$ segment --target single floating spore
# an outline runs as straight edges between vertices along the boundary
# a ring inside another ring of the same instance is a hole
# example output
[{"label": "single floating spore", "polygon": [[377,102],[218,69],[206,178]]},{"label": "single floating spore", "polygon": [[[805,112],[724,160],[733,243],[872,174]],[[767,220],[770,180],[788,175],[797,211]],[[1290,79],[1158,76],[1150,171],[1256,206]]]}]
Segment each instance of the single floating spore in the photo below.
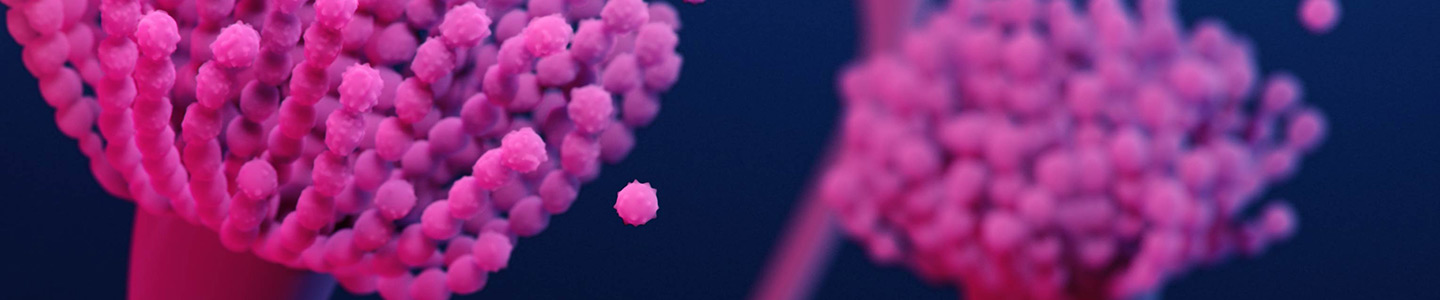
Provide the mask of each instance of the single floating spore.
[{"label": "single floating spore", "polygon": [[622,190],[618,192],[616,203],[614,207],[619,215],[626,224],[634,226],[642,225],[655,218],[658,208],[658,199],[656,193],[656,189],[652,188],[649,183],[641,183],[636,180],[626,185]]}]

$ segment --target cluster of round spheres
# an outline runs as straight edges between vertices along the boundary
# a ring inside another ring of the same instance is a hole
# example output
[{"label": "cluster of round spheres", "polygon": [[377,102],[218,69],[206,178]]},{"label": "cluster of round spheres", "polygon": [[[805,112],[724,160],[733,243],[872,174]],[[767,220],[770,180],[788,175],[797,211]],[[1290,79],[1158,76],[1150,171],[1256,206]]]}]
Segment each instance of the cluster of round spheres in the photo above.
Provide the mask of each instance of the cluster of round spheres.
[{"label": "cluster of round spheres", "polygon": [[8,30],[23,48],[23,64],[37,79],[63,133],[78,140],[96,178],[109,193],[132,200],[149,213],[174,215],[216,231],[227,249],[245,251],[286,266],[333,274],[348,291],[361,294],[376,292],[389,299],[437,299],[480,291],[490,273],[504,269],[517,239],[542,233],[552,215],[565,212],[575,199],[580,184],[598,177],[601,162],[619,163],[634,145],[633,129],[649,124],[659,112],[658,95],[675,84],[683,59],[675,52],[680,24],[674,7],[635,0],[126,0],[6,0]]},{"label": "cluster of round spheres", "polygon": [[863,244],[874,261],[907,265],[928,281],[960,286],[969,299],[1132,299],[1154,293],[1168,280],[1198,266],[1217,263],[1235,254],[1255,255],[1294,232],[1297,222],[1293,209],[1282,201],[1255,202],[1266,186],[1291,176],[1303,155],[1320,144],[1326,128],[1322,113],[1301,103],[1301,86],[1294,77],[1279,73],[1260,80],[1250,45],[1217,21],[1204,20],[1189,31],[1179,23],[1171,0],[1139,0],[1133,8],[1119,0],[951,0],[906,32],[889,51],[878,51],[847,68],[839,80],[845,108],[838,153],[821,180],[819,194],[849,236]]}]

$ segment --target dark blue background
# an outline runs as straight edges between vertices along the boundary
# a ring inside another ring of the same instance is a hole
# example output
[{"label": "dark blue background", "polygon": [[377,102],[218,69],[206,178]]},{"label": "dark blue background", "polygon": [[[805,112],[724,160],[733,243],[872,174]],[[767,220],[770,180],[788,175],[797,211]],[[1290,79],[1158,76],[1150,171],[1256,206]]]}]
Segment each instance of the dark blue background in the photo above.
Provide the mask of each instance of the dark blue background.
[{"label": "dark blue background", "polygon": [[[687,56],[681,81],[664,99],[663,112],[652,127],[640,131],[637,148],[623,165],[607,166],[602,177],[585,188],[571,213],[556,217],[547,233],[520,241],[510,268],[492,277],[488,288],[471,298],[582,299],[734,299],[746,297],[828,139],[838,109],[833,84],[836,70],[854,54],[856,25],[851,0],[746,1],[714,0],[697,7],[677,3],[684,19],[680,52]],[[1318,38],[1305,33],[1295,18],[1296,0],[1189,0],[1179,6],[1187,20],[1216,15],[1253,40],[1263,71],[1289,69],[1305,80],[1307,99],[1328,113],[1332,135],[1320,151],[1306,158],[1299,177],[1270,189],[1269,195],[1293,200],[1301,216],[1301,233],[1257,260],[1239,260],[1211,270],[1197,271],[1172,283],[1164,295],[1171,299],[1440,299],[1440,141],[1440,1],[1345,0],[1343,21],[1335,32]],[[20,63],[20,49],[8,36],[0,37],[0,69],[6,82],[0,120],[0,187],[6,193],[0,205],[0,285],[6,298],[123,298],[133,205],[106,195],[90,177],[84,156],[55,128],[52,110],[39,97],[36,84]],[[955,298],[954,289],[926,286],[903,269],[873,267],[858,248],[845,242],[820,285],[818,298],[894,299]],[[663,208],[658,219],[638,229],[622,225],[610,207],[615,192],[632,179],[652,182],[659,190]]]}]

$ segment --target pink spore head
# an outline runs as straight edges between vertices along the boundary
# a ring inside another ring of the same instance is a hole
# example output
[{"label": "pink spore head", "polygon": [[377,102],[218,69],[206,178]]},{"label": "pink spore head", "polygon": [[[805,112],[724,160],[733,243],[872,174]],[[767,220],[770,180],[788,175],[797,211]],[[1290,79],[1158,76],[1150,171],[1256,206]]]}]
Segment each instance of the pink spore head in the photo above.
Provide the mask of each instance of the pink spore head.
[{"label": "pink spore head", "polygon": [[601,148],[601,156],[604,161],[608,163],[617,163],[623,160],[635,146],[635,139],[634,132],[619,120],[613,120],[611,125],[607,126],[600,134],[598,138]]},{"label": "pink spore head", "polygon": [[412,300],[439,300],[450,299],[451,293],[447,284],[447,274],[443,271],[437,268],[430,268],[420,273],[411,284],[409,294]]},{"label": "pink spore head", "polygon": [[433,84],[449,74],[455,67],[455,53],[444,45],[439,38],[430,38],[420,45],[417,51],[415,58],[412,62],[410,68],[415,74],[415,78],[419,79],[424,82]]},{"label": "pink spore head", "polygon": [[210,46],[215,62],[229,68],[238,68],[250,66],[254,62],[260,51],[260,36],[252,27],[242,22],[238,22],[223,29]]},{"label": "pink spore head", "polygon": [[1320,34],[1327,33],[1332,30],[1338,24],[1341,13],[1341,8],[1337,0],[1303,0],[1299,12],[1299,17],[1303,25],[1310,31],[1315,34]]},{"label": "pink spore head", "polygon": [[538,105],[541,100],[541,95],[542,91],[536,76],[532,73],[525,73],[517,75],[514,81],[516,90],[513,99],[508,105],[511,110],[528,111],[532,110]]},{"label": "pink spore head", "polygon": [[426,207],[421,217],[424,232],[428,238],[439,240],[447,240],[459,234],[461,229],[462,219],[455,218],[450,211],[450,206],[447,200],[443,200],[433,202]]},{"label": "pink spore head", "polygon": [[531,55],[529,51],[525,49],[525,40],[522,35],[518,38],[513,38],[505,41],[500,47],[497,52],[497,58],[496,67],[498,67],[501,75],[507,76],[505,80],[513,79],[513,76],[526,71],[530,68],[532,61],[535,57]]},{"label": "pink spore head", "polygon": [[1283,112],[1291,108],[1299,101],[1302,96],[1303,89],[1297,79],[1290,75],[1286,74],[1279,74],[1272,76],[1266,81],[1264,89],[1261,95],[1261,108],[1263,113],[1272,115]]},{"label": "pink spore head", "polygon": [[181,39],[176,22],[167,12],[157,10],[146,14],[137,25],[135,35],[136,41],[141,54],[150,59],[158,59],[169,56],[176,50],[177,44]]},{"label": "pink spore head", "polygon": [[380,216],[380,212],[372,209],[361,213],[353,225],[353,245],[357,250],[366,251],[372,251],[379,249],[391,240],[395,230],[391,221],[385,219]]},{"label": "pink spore head", "polygon": [[402,218],[406,216],[416,204],[416,198],[414,186],[403,180],[390,180],[380,186],[376,192],[374,198],[375,208],[380,212],[380,216],[387,220],[394,220]]},{"label": "pink spore head", "polygon": [[325,121],[326,136],[324,141],[328,151],[337,155],[349,155],[359,147],[365,134],[364,122],[359,114],[341,111],[337,111],[330,114]]},{"label": "pink spore head", "polygon": [[614,108],[612,97],[608,92],[598,86],[591,85],[573,90],[571,96],[571,101],[566,109],[572,121],[576,124],[576,128],[582,132],[591,133],[598,133],[608,125],[613,118]]},{"label": "pink spore head", "polygon": [[[417,76],[406,79],[396,88],[395,107],[396,115],[399,121],[405,124],[414,124],[420,122],[430,114],[434,108],[434,95],[429,86],[418,74]],[[424,70],[435,71],[430,64],[421,63],[419,64],[412,64],[412,69],[417,68]],[[444,76],[434,73],[429,73],[433,76]]]},{"label": "pink spore head", "polygon": [[673,28],[669,24],[651,22],[644,25],[640,28],[635,40],[635,56],[640,65],[646,67],[658,64],[663,60],[664,56],[672,54],[677,46],[679,40]]},{"label": "pink spore head", "polygon": [[408,131],[405,124],[395,117],[384,118],[378,125],[375,134],[375,151],[378,156],[386,161],[399,161],[405,152],[415,140]]},{"label": "pink spore head", "polygon": [[356,64],[347,68],[342,77],[338,90],[340,96],[339,100],[345,110],[355,113],[367,112],[376,105],[384,84],[379,71],[367,64]]},{"label": "pink spore head", "polygon": [[604,22],[605,28],[608,32],[621,34],[635,31],[642,25],[648,22],[649,18],[648,8],[642,0],[614,0],[606,3],[601,12],[601,20]]},{"label": "pink spore head", "polygon": [[614,93],[625,93],[623,92],[634,90],[642,84],[642,72],[638,63],[634,55],[626,53],[617,55],[606,64],[600,75],[600,81],[605,90]]},{"label": "pink spore head", "polygon": [[485,272],[495,272],[507,267],[510,256],[514,246],[510,238],[501,233],[491,232],[487,231],[479,234],[475,242],[472,246],[472,254],[476,267]]},{"label": "pink spore head", "polygon": [[31,2],[28,6],[23,7],[24,16],[29,22],[30,28],[40,35],[49,35],[58,32],[64,24],[64,14],[58,13],[67,6],[64,1],[58,0],[40,0]]},{"label": "pink spore head", "polygon": [[[1077,9],[1071,1],[955,1],[917,21],[885,9],[866,10],[867,18],[899,25],[872,31],[871,51],[848,67],[838,81],[845,106],[835,158],[823,175],[817,196],[839,220],[840,227],[863,246],[876,262],[906,264],[929,281],[961,284],[967,298],[1132,298],[1159,290],[1168,279],[1237,254],[1254,254],[1294,233],[1294,210],[1278,201],[1256,218],[1243,214],[1267,185],[1294,175],[1302,155],[1316,148],[1324,136],[1325,122],[1318,109],[1302,103],[1298,79],[1277,74],[1257,93],[1253,50],[1217,22],[1205,22],[1192,29],[1181,28],[1170,0],[1137,1],[1094,0]],[[1333,25],[1333,1],[1306,0],[1300,16],[1313,31]],[[660,68],[641,67],[647,89],[659,87]],[[637,65],[648,64],[646,40],[636,37]],[[623,115],[630,126],[631,92],[626,93]],[[1029,272],[1036,266],[1052,271]],[[891,2],[869,1],[880,7]]]},{"label": "pink spore head", "polygon": [[575,180],[570,176],[566,175],[564,171],[551,171],[540,183],[538,192],[543,202],[546,211],[552,214],[558,214],[566,212],[576,199],[577,193]]},{"label": "pink spore head", "polygon": [[403,263],[408,266],[418,267],[429,264],[432,260],[440,258],[436,248],[436,243],[424,236],[421,223],[407,225],[396,239],[396,257]]},{"label": "pink spore head", "polygon": [[536,78],[539,84],[547,86],[562,86],[574,81],[580,71],[572,55],[567,51],[563,51],[541,58],[536,65]]},{"label": "pink spore head", "polygon": [[473,47],[491,34],[490,28],[491,20],[486,14],[486,10],[478,8],[474,3],[467,2],[461,5],[451,8],[446,14],[444,19],[439,26],[442,40],[450,47],[454,48],[467,47]]},{"label": "pink spore head", "polygon": [[415,277],[409,272],[404,272],[397,276],[380,276],[376,281],[378,294],[384,299],[411,299],[409,288]]},{"label": "pink spore head", "polygon": [[644,68],[644,76],[643,80],[645,89],[649,91],[661,91],[668,90],[678,81],[683,63],[683,57],[678,54],[672,52],[660,55],[660,60],[655,64]]},{"label": "pink spore head", "polygon": [[554,14],[562,14],[566,13],[566,6],[571,2],[576,2],[571,0],[531,0],[526,2],[527,9],[533,14],[537,16],[544,16]]},{"label": "pink spore head", "polygon": [[573,33],[573,29],[560,14],[553,14],[532,19],[523,30],[523,34],[526,38],[525,43],[526,50],[535,57],[543,57],[564,50],[571,40]]},{"label": "pink spore head", "polygon": [[605,3],[605,0],[567,0],[567,4],[568,14],[575,18],[583,19],[588,18],[594,18],[599,17]]},{"label": "pink spore head", "polygon": [[[57,70],[54,76],[40,82],[40,92],[42,97],[51,107],[64,108],[72,106],[76,101],[81,100],[83,84],[81,76],[72,69],[62,68]],[[84,121],[92,121],[88,119]]]},{"label": "pink spore head", "polygon": [[986,215],[981,224],[981,234],[983,245],[986,249],[996,253],[1001,253],[1008,252],[1018,247],[1028,233],[1028,224],[1011,214],[1000,212]]},{"label": "pink spore head", "polygon": [[344,27],[341,33],[343,37],[343,46],[346,51],[357,51],[363,49],[370,38],[377,29],[376,26],[381,25],[376,23],[371,15],[359,14],[348,25]]},{"label": "pink spore head", "polygon": [[404,23],[393,23],[379,30],[368,40],[365,53],[367,58],[378,65],[393,65],[408,62],[414,55],[419,42]]},{"label": "pink spore head", "polygon": [[503,164],[508,168],[517,172],[524,173],[528,173],[536,170],[540,164],[545,162],[549,159],[545,149],[545,143],[537,133],[531,127],[525,127],[513,131],[507,134],[503,137],[501,147]]},{"label": "pink spore head", "polygon": [[299,220],[300,216],[294,214],[290,214],[285,217],[281,223],[278,234],[280,235],[278,238],[283,248],[283,252],[298,254],[312,246],[317,237],[317,232],[309,229],[302,226]]},{"label": "pink spore head", "polygon": [[1286,144],[1302,150],[1311,150],[1319,145],[1326,135],[1327,127],[1325,119],[1321,113],[1314,109],[1305,109],[1295,114],[1290,120],[1287,127]]},{"label": "pink spore head", "polygon": [[236,187],[239,192],[247,197],[254,200],[266,199],[273,195],[277,188],[276,171],[269,163],[263,160],[253,160],[246,163],[240,168],[236,181]]},{"label": "pink spore head", "polygon": [[618,192],[616,203],[614,206],[617,212],[625,223],[634,226],[642,225],[655,218],[658,208],[658,200],[656,194],[656,189],[652,188],[649,183],[641,183],[637,180],[630,183]]},{"label": "pink spore head", "polygon": [[574,58],[578,61],[584,63],[592,63],[600,61],[614,43],[614,38],[605,31],[605,26],[603,22],[598,20],[581,20],[577,29],[570,50]]},{"label": "pink spore head", "polygon": [[478,190],[473,177],[467,176],[455,181],[448,194],[447,204],[450,206],[449,211],[455,219],[468,220],[476,216],[489,207],[489,202],[488,193],[484,193]]},{"label": "pink spore head", "polygon": [[447,156],[461,149],[466,146],[466,138],[463,126],[463,122],[460,118],[454,117],[449,117],[441,120],[432,127],[428,134],[430,145],[431,155]]},{"label": "pink spore head", "polygon": [[9,33],[20,46],[25,46],[35,39],[41,36],[29,23],[28,18],[21,10],[11,9],[6,12],[6,25]]},{"label": "pink spore head", "polygon": [[495,41],[502,43],[508,41],[512,38],[518,36],[522,31],[530,19],[530,15],[525,9],[516,9],[508,12],[501,16],[495,25]]},{"label": "pink spore head", "polygon": [[351,20],[354,16],[358,5],[357,0],[317,0],[314,4],[315,21],[317,25],[333,30],[344,28]]},{"label": "pink spore head", "polygon": [[464,294],[469,294],[483,289],[488,279],[487,272],[480,270],[475,261],[473,255],[466,255],[458,258],[449,264],[447,275],[447,285],[449,289],[457,293]]},{"label": "pink spore head", "polygon": [[1290,204],[1283,202],[1277,202],[1265,207],[1259,223],[1264,233],[1272,239],[1283,239],[1288,238],[1294,234],[1298,226],[1298,218],[1293,208]]},{"label": "pink spore head", "polygon": [[656,2],[649,5],[649,21],[653,23],[661,23],[669,26],[673,30],[679,30],[682,25],[680,21],[679,14],[675,7],[665,2]]},{"label": "pink spore head", "polygon": [[599,166],[600,146],[596,140],[584,134],[573,132],[564,136],[560,149],[561,166],[564,172],[580,178],[592,177],[597,175]]},{"label": "pink spore head", "polygon": [[[87,4],[70,0],[7,1],[6,28],[22,48],[23,67],[37,78],[43,100],[55,109],[59,132],[78,141],[101,185],[114,195],[133,200],[152,214],[176,214],[180,219],[215,230],[225,248],[287,266],[334,275],[346,290],[391,298],[439,299],[483,289],[489,273],[504,268],[519,237],[541,234],[554,216],[569,209],[583,185],[600,175],[600,161],[619,163],[635,144],[634,129],[654,119],[660,96],[679,76],[680,56],[674,52],[679,19],[672,6],[636,0],[505,0],[456,2],[373,0],[270,0],[262,11],[228,0],[198,2],[107,0]],[[1294,144],[1301,145],[1314,123],[1295,117]],[[626,94],[625,122],[617,121],[613,96]],[[1266,164],[1280,173],[1287,156],[1274,156]]]},{"label": "pink spore head", "polygon": [[521,237],[530,237],[538,235],[548,227],[550,218],[550,213],[545,210],[543,202],[541,198],[534,196],[529,196],[519,199],[508,212],[512,232]]},{"label": "pink spore head", "polygon": [[658,115],[660,108],[659,99],[655,96],[646,91],[639,89],[625,93],[622,102],[622,109],[623,123],[631,127],[641,127],[649,125]]},{"label": "pink spore head", "polygon": [[513,171],[505,166],[504,161],[504,150],[498,148],[489,150],[482,154],[477,160],[472,169],[475,185],[483,190],[492,191],[503,185],[513,177]]}]

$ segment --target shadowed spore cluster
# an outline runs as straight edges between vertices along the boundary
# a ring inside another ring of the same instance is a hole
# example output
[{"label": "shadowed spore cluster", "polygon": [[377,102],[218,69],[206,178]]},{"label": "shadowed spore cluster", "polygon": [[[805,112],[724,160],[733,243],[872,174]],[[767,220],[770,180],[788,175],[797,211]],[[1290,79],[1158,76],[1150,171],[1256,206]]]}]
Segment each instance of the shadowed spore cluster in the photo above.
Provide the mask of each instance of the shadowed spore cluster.
[{"label": "shadowed spore cluster", "polygon": [[[839,80],[844,110],[836,153],[820,180],[818,196],[834,214],[846,234],[863,245],[876,262],[906,265],[928,281],[960,286],[967,299],[1130,299],[1155,293],[1168,280],[1198,266],[1218,263],[1237,253],[1254,255],[1295,232],[1296,212],[1283,201],[1256,202],[1265,187],[1293,175],[1303,154],[1315,149],[1325,133],[1325,120],[1318,110],[1303,103],[1300,81],[1282,72],[1260,79],[1251,47],[1216,20],[1203,20],[1190,29],[1180,24],[1170,0],[1139,0],[1133,8],[1119,0],[1061,1],[1031,0],[955,0],[922,12],[920,21],[903,20],[904,32],[845,69]],[[1318,33],[1334,24],[1328,1],[1309,1],[1302,20]],[[879,7],[903,2],[870,1]]]}]

